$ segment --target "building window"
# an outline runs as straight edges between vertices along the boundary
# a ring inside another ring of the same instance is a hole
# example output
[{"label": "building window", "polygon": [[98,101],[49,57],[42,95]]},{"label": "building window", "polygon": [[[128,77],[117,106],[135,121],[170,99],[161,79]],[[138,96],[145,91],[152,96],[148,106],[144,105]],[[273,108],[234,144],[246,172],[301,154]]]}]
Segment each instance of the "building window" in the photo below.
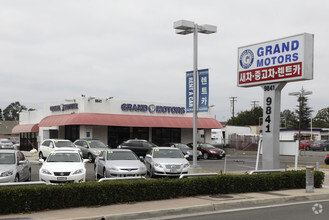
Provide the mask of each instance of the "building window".
[{"label": "building window", "polygon": [[71,140],[73,142],[76,140],[80,138],[80,126],[78,125],[72,125],[70,126],[65,126],[65,139]]},{"label": "building window", "polygon": [[131,137],[131,139],[138,139],[149,140],[149,128],[145,127],[134,127],[133,130]]},{"label": "building window", "polygon": [[181,129],[179,128],[152,128],[152,142],[160,146],[165,144],[168,143],[180,143],[181,141]]},{"label": "building window", "polygon": [[130,137],[129,127],[117,127],[111,126],[109,127],[108,128],[108,146],[111,147],[116,148],[118,145],[127,140],[131,138]]}]

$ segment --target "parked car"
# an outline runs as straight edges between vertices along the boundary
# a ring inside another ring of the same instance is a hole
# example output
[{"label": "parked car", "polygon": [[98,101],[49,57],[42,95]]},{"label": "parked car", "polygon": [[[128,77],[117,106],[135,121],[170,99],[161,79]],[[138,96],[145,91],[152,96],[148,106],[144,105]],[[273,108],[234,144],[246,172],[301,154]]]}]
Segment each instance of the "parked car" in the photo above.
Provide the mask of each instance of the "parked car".
[{"label": "parked car", "polygon": [[300,150],[304,149],[302,150],[308,150],[306,151],[310,150],[310,147],[312,142],[309,140],[301,140],[300,143],[299,148]]},{"label": "parked car", "polygon": [[151,178],[154,177],[159,176],[178,177],[182,174],[187,174],[190,165],[186,158],[189,156],[183,154],[180,149],[169,147],[155,147],[157,148],[150,149],[146,155],[145,160],[145,164],[148,172]]},{"label": "parked car", "polygon": [[310,149],[314,151],[318,150],[327,151],[329,148],[329,140],[321,140],[319,141],[315,141],[311,144]]},{"label": "parked car", "polygon": [[324,161],[325,163],[325,164],[329,165],[329,155],[328,153]]},{"label": "parked car", "polygon": [[[204,159],[213,158],[222,159],[226,154],[224,150],[220,148],[217,148],[210,144],[204,143],[198,143],[198,145],[197,149],[201,151]],[[193,144],[188,144],[189,147],[193,148]]]},{"label": "parked car", "polygon": [[80,139],[78,140],[77,140],[73,143],[81,150],[83,157],[84,158],[88,158],[92,163],[95,159],[100,153],[108,148],[104,143],[98,140],[88,140]]},{"label": "parked car", "polygon": [[110,149],[104,151],[96,158],[94,168],[96,180],[100,177],[108,178],[113,177],[131,177],[146,176],[147,171],[145,166],[143,162],[137,156],[134,152],[128,149]]},{"label": "parked car", "polygon": [[[75,149],[79,149],[69,140],[61,139],[47,139],[43,141],[39,147],[39,151],[38,156],[39,154],[39,159],[43,159],[45,160],[46,158],[50,153],[51,152],[57,149],[60,149],[64,147],[67,148],[67,147]],[[79,150],[80,152],[82,151],[80,150]]]},{"label": "parked car", "polygon": [[146,153],[151,149],[154,147],[156,147],[158,146],[145,140],[137,139],[131,139],[133,140],[128,140],[120,144],[117,148],[125,149],[129,149],[133,151],[136,155],[140,157],[141,156],[145,157]]},{"label": "parked car", "polygon": [[[193,160],[193,149],[192,149],[188,146],[186,144],[178,143],[167,143],[169,144],[165,144],[162,146],[171,147],[172,147],[180,149],[184,155],[188,155],[189,157],[186,159]],[[202,152],[198,150],[197,151],[197,159],[203,158]]]},{"label": "parked car", "polygon": [[6,182],[13,182],[30,181],[31,179],[31,166],[29,161],[27,160],[22,152],[18,150],[3,149],[1,150],[0,151],[0,181],[1,183]]},{"label": "parked car", "polygon": [[45,182],[49,184],[68,183],[75,182],[79,183],[80,182],[85,182],[86,176],[86,171],[85,164],[90,160],[86,159],[83,159],[81,155],[77,149],[71,148],[63,148],[61,149],[57,149],[51,152],[45,161],[43,159],[39,159],[42,165],[39,171],[39,180]]},{"label": "parked car", "polygon": [[11,141],[8,139],[0,139],[0,149],[14,149],[14,145],[13,145],[12,141]]}]

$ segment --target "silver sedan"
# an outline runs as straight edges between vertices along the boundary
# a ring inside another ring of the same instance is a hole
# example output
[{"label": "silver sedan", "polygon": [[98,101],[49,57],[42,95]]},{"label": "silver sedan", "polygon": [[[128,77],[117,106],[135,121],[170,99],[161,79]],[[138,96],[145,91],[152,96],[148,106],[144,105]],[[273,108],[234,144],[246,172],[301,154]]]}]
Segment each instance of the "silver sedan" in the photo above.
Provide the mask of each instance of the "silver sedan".
[{"label": "silver sedan", "polygon": [[115,177],[135,177],[146,176],[146,168],[143,162],[142,163],[135,153],[130,150],[126,149],[111,149],[103,151],[96,159],[94,166],[96,180],[100,177],[108,178]]},{"label": "silver sedan", "polygon": [[150,177],[161,176],[173,176],[177,177],[183,174],[187,174],[190,165],[186,158],[188,158],[188,155],[184,156],[180,149],[176,148],[168,147],[156,147],[149,151],[146,155],[145,160],[145,164],[149,173]]},{"label": "silver sedan", "polygon": [[30,162],[27,160],[22,152],[18,150],[0,150],[0,183],[9,182],[31,181],[31,169]]}]

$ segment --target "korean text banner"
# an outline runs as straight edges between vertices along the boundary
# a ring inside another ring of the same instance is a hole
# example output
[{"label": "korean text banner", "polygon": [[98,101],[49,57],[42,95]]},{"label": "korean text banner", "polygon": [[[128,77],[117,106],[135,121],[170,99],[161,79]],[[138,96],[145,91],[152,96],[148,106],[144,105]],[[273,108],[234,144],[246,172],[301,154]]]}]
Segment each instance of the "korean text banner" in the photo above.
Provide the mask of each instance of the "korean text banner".
[{"label": "korean text banner", "polygon": [[[203,69],[198,71],[198,100],[198,111],[200,112],[204,112],[208,111],[209,95],[209,70],[207,69]],[[186,72],[186,112],[189,113],[193,112],[194,98],[194,92],[193,94],[194,88],[193,71],[190,71]]]}]

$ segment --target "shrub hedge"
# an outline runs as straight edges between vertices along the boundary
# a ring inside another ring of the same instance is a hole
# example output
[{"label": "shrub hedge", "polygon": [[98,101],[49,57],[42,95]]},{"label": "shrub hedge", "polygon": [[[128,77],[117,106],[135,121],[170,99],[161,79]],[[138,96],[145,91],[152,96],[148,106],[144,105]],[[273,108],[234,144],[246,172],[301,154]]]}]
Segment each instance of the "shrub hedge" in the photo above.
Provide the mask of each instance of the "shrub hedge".
[{"label": "shrub hedge", "polygon": [[[243,193],[247,192],[268,191],[275,190],[305,188],[305,171],[289,171],[277,173],[250,175],[246,174],[242,175],[225,175],[179,179],[166,178],[141,180],[121,180],[101,182],[89,182],[77,184],[49,185],[9,186],[0,187],[0,214],[16,213],[37,211],[49,209],[57,209],[84,206],[100,206],[113,204],[166,199],[211,194]],[[324,173],[318,171],[314,173],[314,187],[320,188],[324,180]]]}]

